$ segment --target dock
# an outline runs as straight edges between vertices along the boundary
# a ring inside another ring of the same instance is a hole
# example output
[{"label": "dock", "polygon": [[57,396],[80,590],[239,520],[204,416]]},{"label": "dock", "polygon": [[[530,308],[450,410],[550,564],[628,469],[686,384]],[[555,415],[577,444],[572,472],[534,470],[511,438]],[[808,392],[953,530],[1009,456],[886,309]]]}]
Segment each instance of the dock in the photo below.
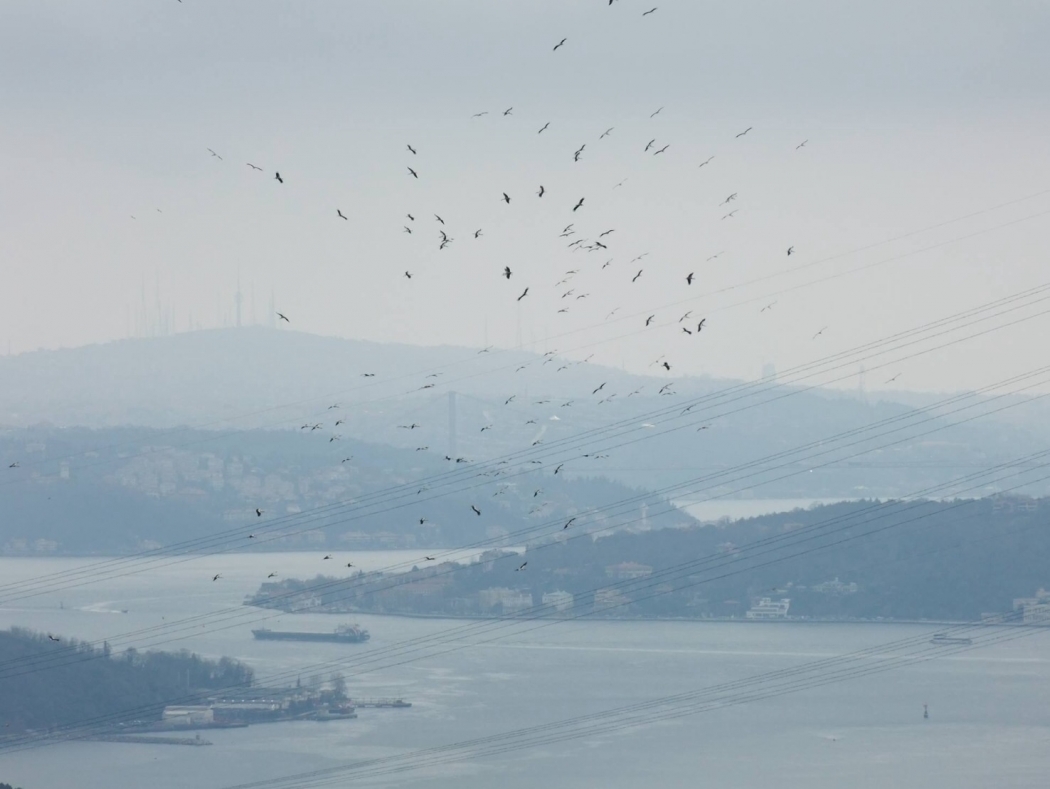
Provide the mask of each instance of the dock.
[{"label": "dock", "polygon": [[192,738],[188,737],[153,736],[133,734],[113,734],[111,735],[102,735],[90,738],[94,741],[103,742],[167,745],[196,746],[209,746],[213,743],[198,736]]}]

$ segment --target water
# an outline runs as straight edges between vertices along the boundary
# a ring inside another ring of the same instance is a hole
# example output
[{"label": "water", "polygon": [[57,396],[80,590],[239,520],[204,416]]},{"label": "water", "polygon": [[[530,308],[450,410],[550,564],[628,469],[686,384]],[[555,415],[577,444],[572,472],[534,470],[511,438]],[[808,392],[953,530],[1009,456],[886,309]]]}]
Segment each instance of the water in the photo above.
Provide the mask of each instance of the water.
[{"label": "water", "polygon": [[[301,722],[201,733],[215,745],[206,748],[77,742],[0,756],[0,779],[30,789],[67,789],[74,774],[78,789],[149,785],[153,789],[193,786],[207,789],[314,770],[364,758],[405,754],[414,750],[537,725],[799,665],[934,630],[910,625],[825,625],[645,622],[573,622],[542,626],[465,623],[471,629],[459,642],[440,637],[421,661],[388,658],[365,667],[366,656],[397,643],[447,633],[465,622],[362,615],[356,618],[374,636],[367,646],[254,642],[249,630],[270,614],[238,605],[271,570],[301,577],[329,567],[315,553],[208,557],[17,602],[0,609],[0,627],[19,625],[96,641],[121,642],[121,634],[156,625],[168,627],[179,617],[229,611],[222,627],[196,625],[162,646],[242,658],[255,667],[262,681],[277,675],[308,674],[318,662],[341,662],[353,696],[402,695],[414,705],[408,710],[360,710],[358,720],[325,723]],[[1020,640],[880,674],[647,726],[616,730],[485,758],[473,758],[368,780],[341,778],[337,785],[530,789],[541,784],[561,787],[714,786],[739,788],[936,787],[974,789],[992,786],[1045,787],[1050,764],[1050,633],[1039,632]],[[70,572],[95,560],[0,559],[5,583],[45,572]],[[328,630],[345,617],[277,615],[266,623]],[[372,569],[415,560],[414,554],[355,554],[355,564]],[[931,720],[922,720],[922,704],[929,703]]]}]

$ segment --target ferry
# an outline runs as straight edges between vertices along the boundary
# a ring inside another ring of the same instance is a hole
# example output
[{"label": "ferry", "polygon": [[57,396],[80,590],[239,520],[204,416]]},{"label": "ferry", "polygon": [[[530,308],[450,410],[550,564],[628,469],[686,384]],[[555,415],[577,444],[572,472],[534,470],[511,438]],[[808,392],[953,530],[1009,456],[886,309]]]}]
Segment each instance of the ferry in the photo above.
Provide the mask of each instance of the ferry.
[{"label": "ferry", "polygon": [[942,633],[934,635],[930,641],[931,644],[940,645],[972,645],[973,642],[971,638],[963,637],[952,637]]},{"label": "ferry", "polygon": [[316,642],[361,643],[369,640],[370,636],[368,631],[355,624],[339,626],[331,633],[310,632],[275,631],[263,628],[252,631],[254,638],[261,640],[277,640]]}]

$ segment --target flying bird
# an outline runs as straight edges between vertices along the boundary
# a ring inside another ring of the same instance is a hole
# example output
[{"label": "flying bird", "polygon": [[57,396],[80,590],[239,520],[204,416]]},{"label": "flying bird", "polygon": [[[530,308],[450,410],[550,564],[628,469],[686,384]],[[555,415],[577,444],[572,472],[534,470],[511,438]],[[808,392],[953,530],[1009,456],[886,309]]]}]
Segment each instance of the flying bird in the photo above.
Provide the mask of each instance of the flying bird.
[{"label": "flying bird", "polygon": [[563,38],[559,43],[554,46],[553,51],[556,51],[566,43],[567,39],[568,38]]},{"label": "flying bird", "polygon": [[411,279],[412,277],[411,273],[408,271],[406,271],[405,270],[404,275],[407,279]]},{"label": "flying bird", "polygon": [[567,521],[563,527],[563,530],[568,528],[577,518],[574,516]]},{"label": "flying bird", "polygon": [[279,312],[275,313],[279,319],[290,323],[289,319],[286,316]]},{"label": "flying bird", "polygon": [[424,557],[425,561],[435,561],[436,559],[434,557],[426,556]]},{"label": "flying bird", "polygon": [[217,579],[221,578],[221,574],[215,574],[212,579],[213,582],[219,580]]},{"label": "flying bird", "polygon": [[656,140],[654,137],[648,144],[647,144],[643,152],[648,152],[651,147],[655,144]]},{"label": "flying bird", "polygon": [[265,511],[259,508],[256,508],[255,511],[257,515],[257,517],[261,517],[261,516],[264,512]]},{"label": "flying bird", "polygon": [[508,204],[510,204],[511,200],[511,198],[504,191],[503,196],[503,200]]},{"label": "flying bird", "polygon": [[471,508],[474,513],[479,516],[481,515],[481,511],[474,505],[471,505]]},{"label": "flying bird", "polygon": [[506,110],[503,113],[504,116],[507,116],[512,113],[513,107],[511,107]]},{"label": "flying bird", "polygon": [[512,272],[509,266],[505,266],[503,273],[503,276],[509,280],[511,278]]},{"label": "flying bird", "polygon": [[820,328],[820,330],[814,335],[813,334],[813,339],[823,334],[827,327],[827,326]]},{"label": "flying bird", "polygon": [[482,229],[479,228],[479,229],[475,231],[474,236],[475,239],[480,238],[482,234]]},{"label": "flying bird", "polygon": [[691,285],[694,277],[694,273],[690,272],[686,277],[686,279],[687,285]]},{"label": "flying bird", "polygon": [[712,160],[713,160],[714,156],[711,156],[706,160],[699,165],[698,167],[702,167],[706,165]]},{"label": "flying bird", "polygon": [[345,219],[343,220],[348,220],[348,218],[342,213],[340,209],[337,209],[337,213],[338,217]]},{"label": "flying bird", "polygon": [[443,225],[445,224],[444,220],[438,215],[434,214],[436,215],[434,215],[437,221]]},{"label": "flying bird", "polygon": [[737,198],[737,193],[733,193],[727,197],[720,205],[724,205],[732,201]]},{"label": "flying bird", "polygon": [[600,135],[599,139],[602,139],[607,136],[613,131],[615,127],[611,127],[605,131],[602,135]]},{"label": "flying bird", "polygon": [[543,127],[538,130],[538,134],[543,132],[544,131],[550,126],[550,122],[547,122]]},{"label": "flying bird", "polygon": [[8,467],[11,468],[18,468],[20,467],[18,462],[16,461],[11,463]]},{"label": "flying bird", "polygon": [[417,151],[409,144],[405,147],[414,155],[416,155]]},{"label": "flying bird", "polygon": [[276,572],[272,572],[266,577],[268,578],[272,578],[277,576],[277,574]]},{"label": "flying bird", "polygon": [[486,111],[482,111],[484,112],[477,113],[471,116],[473,118],[481,117],[485,115],[490,114]]},{"label": "flying bird", "polygon": [[655,151],[653,155],[657,155],[662,153],[666,151],[669,147],[669,145],[665,145],[664,147]]},{"label": "flying bird", "polygon": [[666,371],[670,371],[671,370],[671,366],[668,362],[664,361],[662,364]]},{"label": "flying bird", "polygon": [[546,191],[544,186],[542,185],[541,184],[538,193],[538,197],[543,197]]},{"label": "flying bird", "polygon": [[654,7],[648,11],[644,12],[643,13],[642,15],[643,17],[650,14],[654,13],[657,9],[659,7]]},{"label": "flying bird", "polygon": [[791,246],[787,249],[787,256],[791,256],[794,252],[794,248],[795,247]]},{"label": "flying bird", "polygon": [[48,634],[48,639],[51,641],[56,642],[60,642],[61,639],[50,634]]},{"label": "flying bird", "polygon": [[279,172],[275,172],[275,180],[283,184],[284,182]]},{"label": "flying bird", "polygon": [[643,270],[639,270],[639,271],[632,279],[632,283],[634,282],[640,277],[643,272]]},{"label": "flying bird", "polygon": [[895,381],[900,377],[901,373],[896,374],[896,375],[889,379],[885,382],[886,384],[891,383]]},{"label": "flying bird", "polygon": [[527,294],[529,289],[530,288],[526,287],[522,294],[517,298],[517,301],[521,301]]},{"label": "flying bird", "polygon": [[325,555],[323,558],[323,560],[329,560],[333,557],[330,555]]},{"label": "flying bird", "polygon": [[253,169],[258,171],[262,171],[263,168],[254,165],[254,164],[250,163],[246,163],[247,165]]},{"label": "flying bird", "polygon": [[409,167],[407,169],[414,178],[418,179],[418,174],[413,168]]},{"label": "flying bird", "polygon": [[803,141],[797,146],[796,145],[796,150],[797,150],[803,147],[808,143],[808,139]]},{"label": "flying bird", "polygon": [[603,382],[602,384],[592,391],[592,395],[595,394],[603,389],[607,382]]},{"label": "flying bird", "polygon": [[517,571],[521,571],[525,569],[528,563],[529,562],[525,561],[515,570]]},{"label": "flying bird", "polygon": [[730,212],[722,217],[723,221],[726,218],[733,218],[736,213],[737,213],[739,209],[734,209],[734,210]]},{"label": "flying bird", "polygon": [[704,325],[706,322],[706,317],[699,322],[696,332],[697,330],[698,334],[702,329]]},{"label": "flying bird", "polygon": [[754,127],[749,127],[743,131],[742,132],[735,135],[735,138],[739,138],[747,134]]},{"label": "flying bird", "polygon": [[213,150],[209,148],[207,149],[209,151],[213,157],[218,158],[222,161],[222,157],[219,155]]},{"label": "flying bird", "polygon": [[651,315],[646,319],[645,326],[647,326],[648,327],[655,317],[655,315]]},{"label": "flying bird", "polygon": [[553,473],[558,474],[561,469],[562,469],[564,464],[559,464],[555,469]]}]

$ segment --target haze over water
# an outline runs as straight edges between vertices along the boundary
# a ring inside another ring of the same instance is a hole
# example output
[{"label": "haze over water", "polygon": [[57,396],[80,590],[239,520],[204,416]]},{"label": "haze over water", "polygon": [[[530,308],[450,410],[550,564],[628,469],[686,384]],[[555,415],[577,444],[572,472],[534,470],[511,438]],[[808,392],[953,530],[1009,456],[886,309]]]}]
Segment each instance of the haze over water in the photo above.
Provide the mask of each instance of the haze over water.
[{"label": "haze over water", "polygon": [[[214,745],[205,748],[99,743],[69,743],[3,756],[3,779],[36,789],[67,789],[72,774],[79,789],[148,785],[160,789],[190,786],[211,789],[524,728],[794,666],[936,630],[936,626],[784,623],[574,622],[512,633],[487,645],[466,638],[469,648],[359,675],[345,670],[352,697],[403,695],[414,706],[407,710],[360,709],[358,720],[255,725],[247,729],[201,732]],[[990,786],[1043,787],[1050,764],[1050,633],[1034,632],[1027,638],[885,673],[642,727],[375,779],[341,778],[338,785],[458,787],[636,787],[642,785],[831,789],[844,786],[985,789]],[[169,619],[236,607],[275,561],[286,567],[317,567],[316,554],[214,556],[62,593],[30,601],[22,607],[0,609],[0,627],[29,625],[97,642]],[[302,615],[269,617],[264,625],[324,630],[354,618],[373,633],[367,646],[254,642],[249,630],[274,612],[251,610],[258,621],[224,630],[212,627],[164,648],[187,648],[208,656],[230,655],[248,661],[264,685],[268,676],[300,670],[457,626],[459,621],[399,617]],[[89,560],[4,559],[0,563],[4,579],[68,570]],[[356,554],[364,568],[415,559],[413,553]],[[225,583],[211,583],[209,573],[221,564]],[[931,719],[922,720],[923,703],[929,704]]]}]

